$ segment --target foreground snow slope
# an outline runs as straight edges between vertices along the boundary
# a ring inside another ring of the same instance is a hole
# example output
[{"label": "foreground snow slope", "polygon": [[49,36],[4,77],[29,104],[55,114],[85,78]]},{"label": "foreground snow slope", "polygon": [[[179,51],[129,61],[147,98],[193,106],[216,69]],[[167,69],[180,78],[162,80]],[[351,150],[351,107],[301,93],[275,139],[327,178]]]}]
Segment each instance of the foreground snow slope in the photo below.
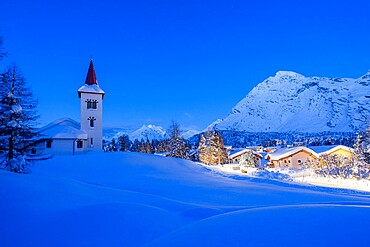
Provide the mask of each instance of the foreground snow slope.
[{"label": "foreground snow slope", "polygon": [[188,161],[135,153],[98,153],[78,156],[62,156],[38,163],[31,174],[21,175],[0,171],[0,246],[136,246],[140,245],[157,246],[239,246],[278,245],[282,246],[311,245],[322,246],[366,244],[367,231],[370,225],[370,198],[368,193],[284,183],[253,178],[226,177]]}]

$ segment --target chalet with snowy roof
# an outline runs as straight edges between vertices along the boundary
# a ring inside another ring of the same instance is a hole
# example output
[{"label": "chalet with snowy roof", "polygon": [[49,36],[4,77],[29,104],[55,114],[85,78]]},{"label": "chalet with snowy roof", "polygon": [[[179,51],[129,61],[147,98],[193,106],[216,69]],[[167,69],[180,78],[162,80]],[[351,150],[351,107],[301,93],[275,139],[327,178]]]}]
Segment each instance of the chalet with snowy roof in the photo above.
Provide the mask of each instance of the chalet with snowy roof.
[{"label": "chalet with snowy roof", "polygon": [[53,154],[77,154],[87,152],[85,151],[99,150],[103,150],[102,112],[102,104],[105,93],[100,87],[98,83],[92,59],[91,59],[85,82],[85,84],[78,89],[78,97],[80,100],[80,123],[68,118],[62,118],[51,123],[40,129],[40,132],[43,137],[43,143],[45,146],[46,150]]},{"label": "chalet with snowy roof", "polygon": [[263,157],[261,154],[251,149],[247,148],[242,148],[240,149],[235,149],[230,151],[228,156],[229,160],[230,163],[235,164],[240,164],[247,159],[247,154],[248,156],[250,152],[251,153],[255,156],[257,163],[258,167],[262,166],[261,165],[261,160]]},{"label": "chalet with snowy roof", "polygon": [[319,157],[319,155],[314,151],[306,147],[300,146],[298,147],[289,147],[280,149],[272,153],[267,154],[265,158],[269,161],[270,166],[275,168],[279,167],[300,168],[304,163],[308,161],[312,161],[314,159]]},{"label": "chalet with snowy roof", "polygon": [[326,146],[312,146],[309,148],[316,152],[319,156],[326,155],[330,155],[330,156],[334,155],[341,156],[345,158],[350,158],[353,152],[353,149],[343,145],[330,145]]}]

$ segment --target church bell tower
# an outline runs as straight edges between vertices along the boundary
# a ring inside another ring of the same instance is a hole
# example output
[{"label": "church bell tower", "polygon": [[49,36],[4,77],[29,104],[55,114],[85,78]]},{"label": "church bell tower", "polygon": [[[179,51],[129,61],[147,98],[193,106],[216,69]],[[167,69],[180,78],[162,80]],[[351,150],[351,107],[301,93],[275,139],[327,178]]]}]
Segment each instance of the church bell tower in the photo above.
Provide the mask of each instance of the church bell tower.
[{"label": "church bell tower", "polygon": [[84,148],[87,150],[103,150],[103,140],[102,117],[102,111],[103,107],[102,104],[105,93],[99,86],[97,81],[93,63],[91,58],[88,71],[84,85],[78,89],[78,96],[80,99],[80,126],[81,130],[87,132],[87,141]]}]

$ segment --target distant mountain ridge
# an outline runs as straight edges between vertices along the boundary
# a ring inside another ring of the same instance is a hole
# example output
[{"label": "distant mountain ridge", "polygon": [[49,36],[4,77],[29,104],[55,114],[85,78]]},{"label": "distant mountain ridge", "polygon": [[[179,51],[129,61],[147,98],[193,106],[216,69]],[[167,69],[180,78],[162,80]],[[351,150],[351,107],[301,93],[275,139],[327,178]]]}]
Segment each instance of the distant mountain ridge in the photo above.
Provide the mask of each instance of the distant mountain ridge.
[{"label": "distant mountain ridge", "polygon": [[[104,139],[107,140],[117,139],[121,136],[124,135],[128,135],[131,141],[133,141],[136,139],[140,140],[142,139],[146,140],[148,138],[150,141],[154,139],[159,140],[166,139],[170,138],[166,131],[163,127],[149,124],[150,125],[144,125],[138,129],[135,129],[131,127],[126,127],[108,128],[104,129]],[[199,131],[193,130],[189,130],[184,132],[181,134],[185,139],[187,139],[199,133]]]},{"label": "distant mountain ridge", "polygon": [[268,78],[259,84],[248,93],[246,97],[235,106],[227,117],[220,121],[215,122],[213,128],[220,130],[229,130],[259,132],[291,132],[291,131],[312,133],[325,131],[342,132],[351,132],[356,131],[364,127],[368,122],[370,118],[370,71],[359,79],[343,78],[307,77],[297,73],[288,71],[278,71],[275,76]]},{"label": "distant mountain ridge", "polygon": [[154,139],[160,140],[162,139],[166,139],[169,137],[168,136],[165,129],[164,128],[160,126],[150,125],[143,125],[142,127],[129,134],[130,140],[134,140],[137,139],[139,140],[144,139],[144,140],[148,138],[150,141]]}]

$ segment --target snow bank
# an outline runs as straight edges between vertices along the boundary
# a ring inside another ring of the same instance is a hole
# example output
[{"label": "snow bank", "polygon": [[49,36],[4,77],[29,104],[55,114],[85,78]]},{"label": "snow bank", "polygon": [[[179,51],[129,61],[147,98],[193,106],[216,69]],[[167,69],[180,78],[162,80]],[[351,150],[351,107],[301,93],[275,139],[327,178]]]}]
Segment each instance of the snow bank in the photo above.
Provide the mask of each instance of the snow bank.
[{"label": "snow bank", "polygon": [[290,182],[278,182],[254,177],[226,176],[189,161],[136,153],[91,153],[87,155],[71,156],[61,156],[37,163],[32,169],[32,174],[24,175],[0,171],[0,232],[1,246],[139,246],[143,245],[156,246],[238,246],[279,245],[290,246],[314,244],[324,246],[340,243],[358,245],[365,245],[367,240],[358,236],[366,236],[370,224],[369,193],[318,187],[309,185],[303,186]]}]

